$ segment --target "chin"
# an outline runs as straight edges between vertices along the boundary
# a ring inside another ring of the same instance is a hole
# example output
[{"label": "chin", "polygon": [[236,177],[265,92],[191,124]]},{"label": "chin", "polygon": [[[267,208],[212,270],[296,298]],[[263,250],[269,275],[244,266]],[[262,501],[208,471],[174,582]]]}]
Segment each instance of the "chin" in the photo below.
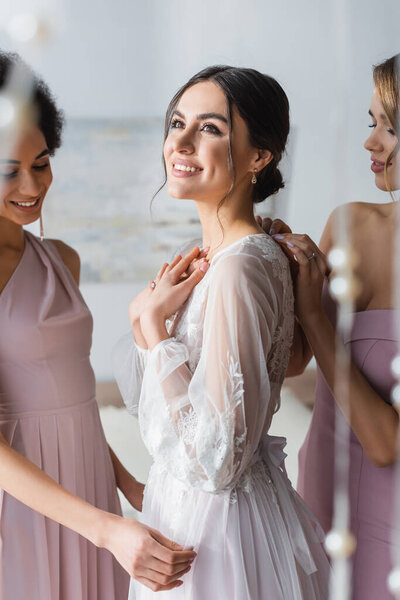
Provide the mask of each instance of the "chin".
[{"label": "chin", "polygon": [[177,185],[173,185],[169,184],[167,189],[168,193],[169,196],[176,199],[192,199],[192,193],[191,195],[188,189],[184,190],[184,186]]}]

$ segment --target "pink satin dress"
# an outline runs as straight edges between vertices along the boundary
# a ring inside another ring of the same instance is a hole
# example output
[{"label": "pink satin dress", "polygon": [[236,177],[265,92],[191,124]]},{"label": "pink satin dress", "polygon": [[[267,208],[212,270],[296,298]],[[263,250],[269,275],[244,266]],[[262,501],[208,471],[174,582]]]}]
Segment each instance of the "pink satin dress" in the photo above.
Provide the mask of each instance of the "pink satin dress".
[{"label": "pink satin dress", "polygon": [[[351,527],[357,539],[357,547],[353,560],[353,600],[393,600],[387,588],[387,577],[392,568],[392,553],[395,477],[395,466],[379,468],[372,464],[355,435],[351,431],[350,460],[350,477]],[[298,491],[314,513],[326,532],[331,528],[333,515],[335,402],[322,374],[318,369],[315,405],[309,431],[299,454],[299,468]],[[355,313],[352,331],[345,343],[351,350],[352,359],[373,388],[387,403],[391,403],[391,390],[395,382],[391,370],[391,363],[397,352],[397,341],[394,310],[369,310]],[[324,309],[335,326],[336,306],[324,287]]]},{"label": "pink satin dress", "polygon": [[[90,359],[92,317],[69,271],[61,259],[55,246],[49,241],[41,242],[30,233],[25,232],[25,250],[20,262],[0,296],[0,430],[12,448],[32,461],[68,490],[99,508],[121,514],[113,469],[95,398],[95,381]],[[130,579],[108,550],[97,548],[81,536],[34,511],[2,490],[0,510],[0,534],[1,600],[126,600]]]}]

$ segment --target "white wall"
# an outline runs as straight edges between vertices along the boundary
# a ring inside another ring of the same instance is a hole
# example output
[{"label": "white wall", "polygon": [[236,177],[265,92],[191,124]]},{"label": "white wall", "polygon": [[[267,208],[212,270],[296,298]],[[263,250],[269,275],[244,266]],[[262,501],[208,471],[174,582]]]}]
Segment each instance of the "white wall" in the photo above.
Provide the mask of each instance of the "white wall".
[{"label": "white wall", "polygon": [[[203,0],[199,3],[186,0],[66,0],[63,4],[65,23],[63,35],[49,45],[40,59],[27,54],[25,58],[33,60],[57,95],[68,116],[153,116],[162,114],[172,94],[189,76],[206,65],[220,63],[254,67],[277,77],[287,91],[291,104],[292,121],[296,126],[296,149],[293,164],[290,222],[296,231],[306,231],[317,239],[333,206],[349,200],[386,201],[386,195],[375,190],[367,153],[362,146],[368,132],[369,118],[367,114],[372,88],[371,65],[399,51],[400,0],[347,0],[347,18],[350,32],[347,62],[349,84],[344,96],[347,111],[345,120],[338,119],[336,83],[335,8],[340,0]],[[347,157],[344,167],[338,168],[338,154]],[[0,44],[8,48],[13,46],[3,34]],[[343,148],[337,146],[338,132],[344,135]],[[103,302],[100,296],[93,302],[101,307]]]},{"label": "white wall", "polygon": [[400,2],[396,0],[347,0],[350,44],[347,63],[350,83],[347,91],[350,181],[346,189],[339,186],[332,198],[332,181],[342,178],[342,173],[335,171],[337,121],[335,94],[335,8],[339,0],[209,0],[196,3],[185,0],[67,0],[63,3],[65,18],[64,34],[50,45],[40,60],[40,69],[70,116],[152,116],[162,114],[172,94],[188,77],[201,68],[212,63],[227,63],[258,68],[277,77],[286,89],[291,103],[292,120],[298,128],[297,151],[294,165],[291,222],[298,231],[308,231],[315,237],[319,237],[324,222],[333,205],[349,200],[385,200],[384,195],[374,190],[367,153],[362,148],[369,121],[367,114],[372,87],[371,65],[399,51],[398,28],[400,21]]}]

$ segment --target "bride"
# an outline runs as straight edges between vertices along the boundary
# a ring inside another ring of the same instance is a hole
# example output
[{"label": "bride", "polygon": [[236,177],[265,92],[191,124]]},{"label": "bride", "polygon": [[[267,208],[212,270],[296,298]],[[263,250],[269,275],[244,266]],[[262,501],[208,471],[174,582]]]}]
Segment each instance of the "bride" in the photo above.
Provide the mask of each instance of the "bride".
[{"label": "bride", "polygon": [[[289,103],[281,86],[272,78],[251,69],[216,66],[205,69],[190,79],[175,95],[167,110],[164,149],[164,163],[171,197],[195,200],[202,227],[202,251],[191,242],[170,264],[164,264],[155,280],[133,300],[129,309],[133,333],[121,340],[115,352],[116,376],[129,411],[138,415],[142,437],[154,460],[144,494],[143,521],[188,547],[193,547],[198,554],[179,587],[160,596],[173,599],[212,600],[326,600],[329,566],[321,544],[321,530],[310,511],[293,489],[284,470],[284,439],[267,435],[273,415],[279,408],[281,387],[289,356],[293,327],[293,296],[288,261],[281,250],[256,222],[252,206],[284,187],[278,166],[289,132]],[[132,581],[130,597],[140,600],[153,598],[154,592]]]}]

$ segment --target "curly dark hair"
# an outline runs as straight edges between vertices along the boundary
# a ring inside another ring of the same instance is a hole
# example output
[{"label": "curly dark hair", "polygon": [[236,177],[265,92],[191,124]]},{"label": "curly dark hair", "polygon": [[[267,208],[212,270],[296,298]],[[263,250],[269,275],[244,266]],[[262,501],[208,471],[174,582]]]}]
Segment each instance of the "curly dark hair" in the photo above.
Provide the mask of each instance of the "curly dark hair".
[{"label": "curly dark hair", "polygon": [[36,112],[37,116],[37,125],[44,135],[50,154],[54,155],[55,151],[61,146],[64,121],[64,113],[57,106],[53,95],[45,82],[35,74],[32,70],[21,58],[18,54],[2,51],[0,49],[0,94],[7,86],[14,69],[18,69],[19,73],[32,82],[31,101]]}]

